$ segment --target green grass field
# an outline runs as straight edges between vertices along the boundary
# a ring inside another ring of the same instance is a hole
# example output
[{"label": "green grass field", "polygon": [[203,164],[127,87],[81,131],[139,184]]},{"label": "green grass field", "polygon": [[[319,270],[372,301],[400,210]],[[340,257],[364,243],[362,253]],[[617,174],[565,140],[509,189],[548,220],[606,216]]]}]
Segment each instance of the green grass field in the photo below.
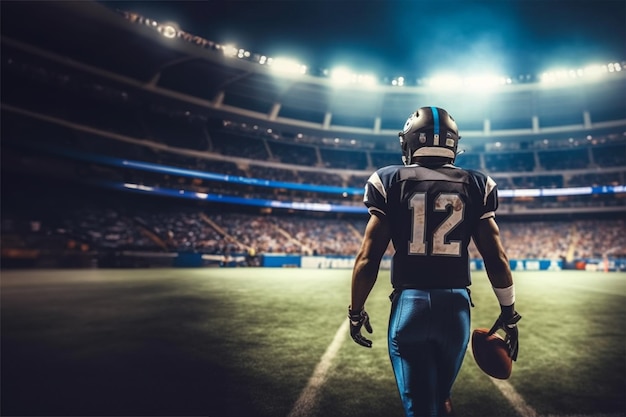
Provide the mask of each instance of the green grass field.
[{"label": "green grass field", "polygon": [[[350,270],[254,269],[206,269],[2,271],[1,316],[1,415],[47,415],[288,416],[341,326],[345,324],[350,285]],[[452,394],[457,416],[626,416],[626,273],[561,272],[515,272],[518,311],[524,316],[520,324],[520,354],[508,383],[527,407],[519,411],[489,377],[479,371],[469,351]],[[345,336],[314,386],[302,416],[385,417],[403,416],[387,353],[386,339],[390,286],[387,271],[382,272],[367,305],[374,329],[372,349],[361,348]],[[500,310],[484,273],[473,274],[472,327],[490,327]]]}]

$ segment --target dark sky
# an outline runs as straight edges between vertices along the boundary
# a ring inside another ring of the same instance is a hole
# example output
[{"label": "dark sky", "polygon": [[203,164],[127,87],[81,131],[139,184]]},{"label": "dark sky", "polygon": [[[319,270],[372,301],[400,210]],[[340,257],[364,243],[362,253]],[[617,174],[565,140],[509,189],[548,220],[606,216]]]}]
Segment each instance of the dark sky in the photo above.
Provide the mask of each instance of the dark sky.
[{"label": "dark sky", "polygon": [[160,21],[172,20],[182,29],[220,43],[232,43],[251,51],[272,56],[292,56],[312,68],[329,68],[341,64],[357,71],[389,76],[404,75],[427,76],[437,71],[467,72],[492,70],[501,74],[514,75],[538,72],[558,66],[578,66],[593,62],[604,63],[615,60],[626,60],[626,0],[493,0],[487,1],[455,0],[371,1],[316,0],[248,1],[243,0],[217,1],[100,1],[112,7],[136,12]]}]

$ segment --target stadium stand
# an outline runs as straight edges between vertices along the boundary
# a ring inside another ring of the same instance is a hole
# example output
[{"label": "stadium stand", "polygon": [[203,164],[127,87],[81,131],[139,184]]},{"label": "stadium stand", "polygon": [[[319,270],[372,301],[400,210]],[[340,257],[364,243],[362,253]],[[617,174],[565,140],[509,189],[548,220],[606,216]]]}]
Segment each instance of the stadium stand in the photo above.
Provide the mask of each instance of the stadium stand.
[{"label": "stadium stand", "polygon": [[[355,255],[366,217],[361,201],[363,185],[375,168],[400,163],[397,131],[405,120],[396,120],[418,102],[435,97],[432,91],[415,86],[410,101],[391,87],[370,94],[348,89],[340,95],[331,93],[328,81],[305,78],[286,92],[281,83],[250,62],[225,61],[214,43],[201,43],[202,48],[180,43],[161,44],[158,32],[131,23],[122,15],[95,10],[102,18],[81,36],[92,46],[79,52],[60,42],[80,28],[52,25],[47,17],[63,13],[61,20],[75,18],[98,4],[43,5],[32,17],[49,36],[43,38],[11,23],[2,27],[2,244],[3,264],[51,265],[57,256],[71,265],[92,265],[84,259],[96,259],[100,265],[120,265],[120,252],[195,253],[209,255],[209,263],[224,263],[224,256],[254,252],[258,254]],[[582,94],[577,87],[546,90],[535,85],[513,86],[494,97],[491,107],[468,113],[469,103],[450,108],[459,122],[463,139],[457,165],[487,172],[499,183],[503,237],[512,257],[569,260],[581,257],[626,257],[626,246],[622,235],[626,205],[626,105],[619,93],[626,93],[626,76],[622,75],[583,88],[587,101],[576,100],[561,109],[549,104]],[[342,102],[360,103],[359,111],[373,110],[367,117],[356,117]],[[117,47],[117,54],[97,57],[89,50]],[[137,266],[170,263],[136,258],[130,264]],[[515,114],[500,109],[502,103],[519,103]],[[142,40],[142,48],[124,41],[129,35]],[[11,4],[10,13],[27,13],[23,6]],[[527,104],[530,93],[537,105]],[[170,197],[154,197],[158,190]]]}]

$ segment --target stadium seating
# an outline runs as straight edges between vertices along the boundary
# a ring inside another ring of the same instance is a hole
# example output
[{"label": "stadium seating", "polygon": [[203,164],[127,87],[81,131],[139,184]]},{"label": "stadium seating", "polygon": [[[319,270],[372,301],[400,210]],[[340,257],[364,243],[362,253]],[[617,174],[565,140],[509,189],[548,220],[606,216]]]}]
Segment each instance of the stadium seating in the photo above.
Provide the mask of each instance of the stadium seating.
[{"label": "stadium seating", "polygon": [[[57,246],[72,250],[230,253],[255,248],[259,253],[356,254],[365,219],[360,191],[374,169],[401,162],[396,132],[414,99],[390,89],[381,92],[381,119],[369,114],[351,114],[339,101],[367,107],[367,92],[349,92],[364,102],[329,93],[328,83],[298,84],[282,96],[265,75],[210,60],[201,71],[212,71],[208,87],[195,90],[175,69],[161,75],[159,66],[143,84],[128,80],[130,73],[137,75],[148,68],[124,69],[122,63],[113,63],[104,71],[83,66],[3,40],[2,151],[3,197],[2,239],[10,247],[46,249]],[[540,100],[554,93],[537,90],[533,93],[539,105],[513,113],[494,104],[488,121],[481,112],[457,115],[462,134],[469,133],[460,143],[459,167],[484,171],[495,179],[501,192],[499,215],[506,245],[514,257],[546,257],[624,255],[624,241],[616,231],[624,228],[626,169],[625,113],[622,105],[607,106],[596,98],[613,92],[611,88],[601,85],[585,90],[593,109],[579,108],[577,102],[556,110]],[[17,197],[36,188],[38,198],[65,202],[44,215],[29,201]],[[147,191],[158,188],[197,197],[194,202],[170,197],[137,204]],[[96,206],[78,197],[87,190],[96,190],[110,197]],[[204,201],[207,195],[239,199],[240,205]],[[349,215],[325,212],[327,206],[361,210]],[[162,52],[155,43],[145,53],[158,60]],[[220,98],[216,88],[233,82],[233,89]],[[585,189],[577,195],[557,192],[570,186]],[[266,92],[269,97],[247,97],[247,89]],[[104,191],[103,184],[115,184],[126,192]],[[515,92],[503,94],[509,102],[515,102]],[[568,96],[567,88],[553,94]],[[271,204],[253,206],[250,200]],[[19,201],[31,207],[23,211]],[[317,204],[318,211],[306,211]]]}]

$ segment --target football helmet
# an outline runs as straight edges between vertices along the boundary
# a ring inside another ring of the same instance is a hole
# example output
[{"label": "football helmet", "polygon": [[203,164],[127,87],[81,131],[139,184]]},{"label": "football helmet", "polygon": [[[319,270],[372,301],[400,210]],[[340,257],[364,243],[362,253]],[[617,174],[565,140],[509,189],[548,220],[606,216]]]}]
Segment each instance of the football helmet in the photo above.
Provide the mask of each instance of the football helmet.
[{"label": "football helmet", "polygon": [[405,123],[403,130],[399,133],[399,137],[402,150],[402,159],[405,165],[411,164],[412,158],[416,156],[432,156],[450,158],[453,162],[456,156],[459,138],[457,125],[454,119],[450,116],[446,110],[436,107],[422,107],[411,114]]}]

